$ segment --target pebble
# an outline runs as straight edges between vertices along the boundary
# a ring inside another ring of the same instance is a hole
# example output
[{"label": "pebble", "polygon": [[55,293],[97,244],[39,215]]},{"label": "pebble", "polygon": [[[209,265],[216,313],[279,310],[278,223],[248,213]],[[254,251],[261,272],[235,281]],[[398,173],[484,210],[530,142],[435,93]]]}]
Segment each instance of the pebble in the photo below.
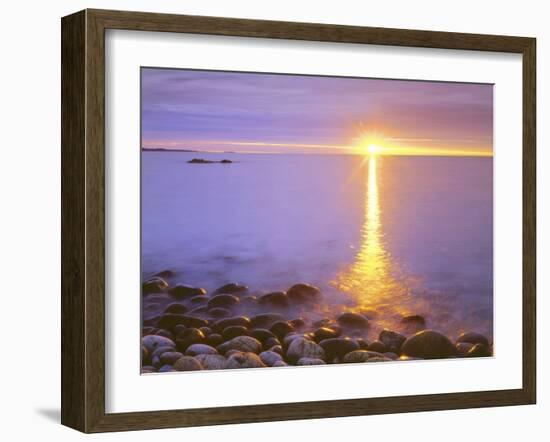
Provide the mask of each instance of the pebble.
[{"label": "pebble", "polygon": [[363,330],[367,329],[369,325],[368,320],[365,316],[357,313],[348,312],[340,315],[337,319],[338,323],[343,327],[352,329],[356,329]]},{"label": "pebble", "polygon": [[325,350],[327,357],[331,360],[335,358],[340,358],[348,353],[359,349],[359,346],[356,341],[349,338],[332,338],[323,340],[318,344]]},{"label": "pebble", "polygon": [[160,318],[157,325],[161,328],[169,329],[173,329],[177,325],[184,325],[187,327],[195,327],[197,328],[208,325],[208,321],[192,316],[179,314],[167,313]]},{"label": "pebble", "polygon": [[155,334],[158,336],[162,336],[172,340],[174,340],[174,336],[173,333],[167,330],[163,329],[159,329]]},{"label": "pebble", "polygon": [[469,350],[466,356],[469,357],[488,357],[492,356],[488,346],[484,344],[480,343],[477,343]]},{"label": "pebble", "polygon": [[326,365],[326,362],[322,359],[318,358],[302,357],[297,361],[296,365],[300,366],[317,365]]},{"label": "pebble", "polygon": [[172,287],[169,291],[169,293],[176,298],[182,299],[187,298],[191,298],[197,296],[205,296],[207,292],[204,288],[192,287],[187,285],[179,284]]},{"label": "pebble", "polygon": [[325,359],[325,352],[323,348],[318,344],[303,337],[300,337],[293,340],[288,347],[286,354],[288,362],[295,363],[302,358],[306,358]]},{"label": "pebble", "polygon": [[423,316],[419,315],[409,315],[402,318],[400,322],[405,329],[408,333],[416,333],[426,328],[426,322]]},{"label": "pebble", "polygon": [[250,328],[261,328],[268,329],[276,322],[285,320],[284,316],[278,313],[265,313],[259,314],[254,316],[250,318]]},{"label": "pebble", "polygon": [[238,294],[243,293],[248,291],[248,287],[247,286],[236,283],[229,283],[222,286],[215,290],[214,294]]},{"label": "pebble", "polygon": [[165,352],[163,352],[160,356],[160,363],[164,365],[168,364],[168,365],[172,366],[177,360],[183,356],[183,354],[179,352],[169,351]]},{"label": "pebble", "polygon": [[367,362],[371,358],[385,358],[384,355],[378,352],[365,350],[356,350],[346,354],[343,358],[343,363],[360,363]]},{"label": "pebble", "polygon": [[467,332],[469,333],[464,333],[459,336],[457,340],[457,343],[484,344],[482,345],[489,346],[489,342],[487,338],[481,334],[473,332]]},{"label": "pebble", "polygon": [[474,344],[473,344],[466,342],[460,342],[456,344],[457,355],[460,357],[465,357],[470,350],[474,347]]},{"label": "pebble", "polygon": [[251,331],[250,335],[258,340],[263,343],[268,339],[271,338],[276,338],[276,336],[271,331],[266,329],[259,328]]},{"label": "pebble", "polygon": [[237,350],[241,352],[247,352],[258,353],[261,351],[262,347],[261,343],[256,339],[250,336],[239,336],[234,338],[219,345],[217,349],[221,353],[225,353],[230,350]]},{"label": "pebble", "polygon": [[288,366],[288,364],[282,360],[278,361],[276,361],[273,365],[273,367],[283,367]]},{"label": "pebble", "polygon": [[185,354],[185,355],[190,356],[196,356],[200,354],[218,354],[218,351],[214,348],[208,345],[204,344],[192,344],[186,349]]},{"label": "pebble", "polygon": [[224,369],[227,361],[225,357],[221,355],[217,354],[199,354],[195,358],[200,362],[204,369],[209,370]]},{"label": "pebble", "polygon": [[206,339],[205,335],[199,329],[195,328],[189,328],[177,335],[176,341],[176,346],[179,351],[185,353],[188,347],[194,344],[205,343]]},{"label": "pebble", "polygon": [[230,310],[220,307],[216,307],[208,310],[209,315],[213,318],[219,319],[220,318],[226,318],[230,316],[231,314]]},{"label": "pebble", "polygon": [[211,297],[207,304],[208,309],[219,308],[231,309],[232,308],[239,304],[240,300],[237,296],[229,294],[221,294]]},{"label": "pebble", "polygon": [[257,354],[250,352],[238,352],[231,355],[227,360],[225,367],[227,369],[252,368],[257,368],[266,366]]},{"label": "pebble", "polygon": [[217,347],[219,345],[224,341],[222,336],[221,335],[216,333],[212,333],[207,337],[206,342],[209,345],[213,347]]},{"label": "pebble", "polygon": [[268,366],[273,366],[273,365],[276,361],[280,361],[283,360],[282,356],[278,353],[271,351],[264,351],[259,354],[259,356],[263,363]]},{"label": "pebble", "polygon": [[293,332],[294,331],[294,327],[288,322],[284,321],[278,321],[271,326],[270,329],[271,332],[276,335],[277,338],[282,339],[289,333]]},{"label": "pebble", "polygon": [[203,368],[202,364],[195,358],[190,356],[183,356],[174,363],[173,368],[177,371],[187,371],[202,370]]},{"label": "pebble", "polygon": [[327,327],[320,327],[315,330],[313,334],[313,340],[317,342],[319,342],[325,339],[336,338],[340,335],[340,333],[331,328]]},{"label": "pebble", "polygon": [[285,292],[273,292],[264,295],[258,298],[258,304],[262,306],[266,306],[274,308],[286,308],[289,306],[290,302]]},{"label": "pebble", "polygon": [[142,346],[146,348],[149,354],[152,354],[156,348],[161,347],[170,347],[174,348],[176,343],[170,339],[162,336],[152,335],[147,335],[142,338]]},{"label": "pebble", "polygon": [[294,303],[300,304],[307,303],[313,303],[318,301],[321,295],[320,290],[316,287],[312,285],[303,283],[299,283],[294,285],[287,291],[287,295],[289,300]]},{"label": "pebble", "polygon": [[437,331],[429,330],[423,330],[408,338],[402,346],[402,354],[407,356],[420,357],[426,359],[445,358],[454,356],[457,354],[457,350],[451,341],[445,336]]},{"label": "pebble", "polygon": [[168,305],[164,311],[164,313],[169,313],[182,314],[187,313],[188,309],[184,304],[178,303],[172,303]]},{"label": "pebble", "polygon": [[406,336],[396,332],[385,329],[380,332],[378,340],[383,343],[387,347],[387,351],[399,354],[403,344],[406,340]]},{"label": "pebble", "polygon": [[222,319],[217,321],[212,324],[212,329],[216,332],[221,333],[226,327],[233,326],[243,326],[249,328],[251,325],[251,320],[244,316],[238,316],[234,317]]},{"label": "pebble", "polygon": [[142,283],[142,294],[145,295],[162,292],[168,288],[168,284],[163,278],[159,277],[154,277]]},{"label": "pebble", "polygon": [[173,366],[169,364],[164,364],[166,365],[161,366],[158,371],[160,373],[168,372],[172,372],[176,371],[173,367]]},{"label": "pebble", "polygon": [[224,340],[229,340],[235,337],[240,336],[245,336],[250,334],[249,330],[246,327],[242,326],[229,326],[224,329],[222,333]]},{"label": "pebble", "polygon": [[371,351],[381,353],[387,352],[389,350],[385,344],[382,342],[377,340],[372,342],[368,345],[368,350]]}]

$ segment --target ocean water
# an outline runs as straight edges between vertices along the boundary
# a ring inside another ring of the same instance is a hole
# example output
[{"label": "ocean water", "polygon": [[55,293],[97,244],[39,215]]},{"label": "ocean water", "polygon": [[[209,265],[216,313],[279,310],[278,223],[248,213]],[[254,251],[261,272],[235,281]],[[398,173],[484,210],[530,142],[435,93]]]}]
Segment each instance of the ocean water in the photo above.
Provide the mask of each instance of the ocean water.
[{"label": "ocean water", "polygon": [[[214,154],[146,151],[142,153],[142,272],[144,277],[165,269],[176,271],[175,281],[212,290],[228,282],[242,282],[259,294],[286,289],[296,282],[308,282],[322,289],[326,309],[350,309],[374,313],[380,326],[393,326],[405,314],[425,315],[428,326],[455,337],[460,331],[474,330],[492,337],[493,315],[493,254],[492,159],[463,157],[368,157],[341,155]],[[188,160],[196,157],[217,160],[229,158],[233,164],[187,164]]]}]

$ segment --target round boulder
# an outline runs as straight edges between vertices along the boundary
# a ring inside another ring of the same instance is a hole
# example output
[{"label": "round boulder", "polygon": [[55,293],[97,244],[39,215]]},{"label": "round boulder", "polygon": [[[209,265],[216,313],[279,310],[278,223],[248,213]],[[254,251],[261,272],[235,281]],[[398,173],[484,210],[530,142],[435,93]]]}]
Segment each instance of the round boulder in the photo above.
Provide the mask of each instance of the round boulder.
[{"label": "round boulder", "polygon": [[292,286],[287,292],[288,299],[293,303],[299,304],[308,303],[313,303],[319,300],[321,294],[320,290],[316,287],[312,285],[303,283],[299,283]]},{"label": "round boulder", "polygon": [[446,358],[456,356],[457,352],[456,348],[448,338],[439,332],[432,330],[423,330],[408,338],[404,343],[402,347],[402,354],[406,356],[419,357],[425,359],[429,359]]},{"label": "round boulder", "polygon": [[262,361],[257,354],[250,352],[236,352],[231,355],[227,360],[225,367],[227,369],[254,368],[258,368],[266,366]]},{"label": "round boulder", "polygon": [[340,358],[348,353],[359,349],[359,346],[355,340],[348,338],[331,338],[322,340],[319,344],[324,350],[329,361],[335,358]]},{"label": "round boulder", "polygon": [[363,330],[367,329],[369,325],[368,320],[366,317],[360,314],[351,312],[347,312],[340,315],[337,319],[338,323],[344,328],[359,330]]},{"label": "round boulder", "polygon": [[387,351],[399,354],[402,346],[406,339],[406,337],[399,333],[385,329],[380,332],[379,337],[379,341],[383,343],[386,347]]},{"label": "round boulder", "polygon": [[168,347],[175,348],[175,343],[170,339],[162,336],[152,335],[147,335],[142,338],[142,346],[147,350],[148,354],[152,355],[155,350],[159,347]]},{"label": "round boulder", "polygon": [[224,354],[231,350],[236,350],[240,352],[244,352],[259,353],[262,348],[262,344],[256,339],[250,336],[238,336],[218,346],[217,349],[220,353]]},{"label": "round boulder", "polygon": [[203,368],[202,364],[195,358],[190,356],[183,356],[175,362],[173,366],[174,370],[179,371],[189,371],[202,370]]},{"label": "round boulder", "polygon": [[286,353],[288,361],[291,363],[296,363],[299,359],[304,358],[325,359],[325,352],[323,348],[318,344],[303,337],[299,337],[292,340],[289,345]]},{"label": "round boulder", "polygon": [[169,291],[169,293],[176,298],[182,299],[185,298],[191,298],[197,296],[205,296],[207,291],[203,288],[193,287],[187,285],[179,284],[172,287]]},{"label": "round boulder", "polygon": [[469,333],[464,333],[459,336],[457,340],[457,343],[463,343],[478,344],[482,344],[488,347],[489,346],[489,342],[487,338],[483,335],[478,333],[472,332],[467,332]]}]

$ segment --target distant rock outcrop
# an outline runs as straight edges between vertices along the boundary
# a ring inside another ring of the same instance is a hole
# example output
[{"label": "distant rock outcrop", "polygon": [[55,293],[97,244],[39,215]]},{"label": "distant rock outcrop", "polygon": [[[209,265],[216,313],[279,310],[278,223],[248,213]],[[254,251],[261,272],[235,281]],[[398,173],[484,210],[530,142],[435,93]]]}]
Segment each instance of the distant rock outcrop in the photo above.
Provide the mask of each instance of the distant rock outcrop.
[{"label": "distant rock outcrop", "polygon": [[192,164],[212,164],[216,163],[223,164],[228,164],[233,163],[233,161],[226,159],[219,161],[206,160],[201,158],[192,158],[194,159],[188,161],[187,163]]}]

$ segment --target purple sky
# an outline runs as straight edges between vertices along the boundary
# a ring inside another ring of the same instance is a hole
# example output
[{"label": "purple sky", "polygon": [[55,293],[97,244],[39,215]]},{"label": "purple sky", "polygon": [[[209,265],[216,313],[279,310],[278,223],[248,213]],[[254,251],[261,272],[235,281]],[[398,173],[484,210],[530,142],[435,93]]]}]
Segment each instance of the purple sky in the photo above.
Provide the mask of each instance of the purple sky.
[{"label": "purple sky", "polygon": [[357,153],[362,144],[375,142],[383,147],[414,151],[419,149],[436,153],[443,150],[461,152],[492,152],[493,100],[493,85],[322,77],[142,68],[142,139],[144,147],[267,152]]}]

